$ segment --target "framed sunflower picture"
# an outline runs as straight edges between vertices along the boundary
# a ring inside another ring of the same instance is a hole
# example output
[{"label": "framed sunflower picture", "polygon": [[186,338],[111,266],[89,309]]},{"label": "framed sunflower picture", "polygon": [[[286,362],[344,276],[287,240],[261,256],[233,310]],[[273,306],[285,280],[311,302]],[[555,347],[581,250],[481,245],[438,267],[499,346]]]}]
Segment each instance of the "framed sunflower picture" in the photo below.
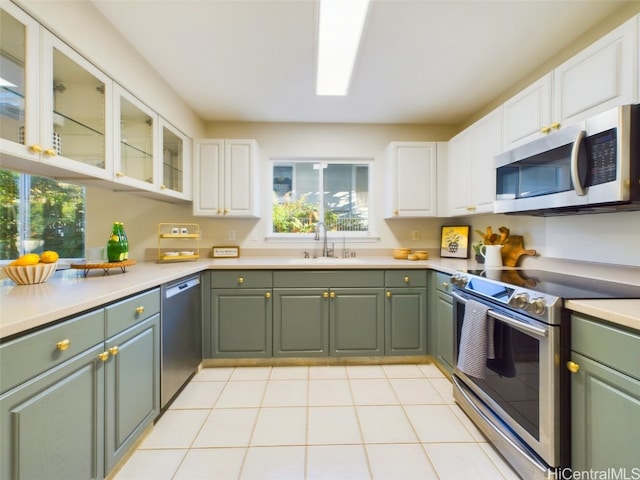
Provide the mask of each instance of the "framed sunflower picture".
[{"label": "framed sunflower picture", "polygon": [[470,243],[469,239],[470,229],[470,225],[457,225],[455,226],[443,226],[441,233],[441,257],[456,258],[460,258],[464,259],[469,258],[470,248]]}]

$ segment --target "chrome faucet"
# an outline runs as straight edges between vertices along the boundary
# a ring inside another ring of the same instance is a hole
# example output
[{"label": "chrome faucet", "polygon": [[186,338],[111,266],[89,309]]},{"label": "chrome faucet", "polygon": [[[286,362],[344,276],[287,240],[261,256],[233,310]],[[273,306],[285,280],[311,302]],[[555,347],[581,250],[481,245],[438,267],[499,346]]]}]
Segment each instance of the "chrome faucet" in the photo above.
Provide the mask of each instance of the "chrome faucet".
[{"label": "chrome faucet", "polygon": [[320,225],[323,229],[323,244],[322,257],[328,257],[333,255],[333,249],[329,249],[327,245],[327,232],[326,225],[322,222],[317,222],[316,226],[315,241],[320,240]]}]

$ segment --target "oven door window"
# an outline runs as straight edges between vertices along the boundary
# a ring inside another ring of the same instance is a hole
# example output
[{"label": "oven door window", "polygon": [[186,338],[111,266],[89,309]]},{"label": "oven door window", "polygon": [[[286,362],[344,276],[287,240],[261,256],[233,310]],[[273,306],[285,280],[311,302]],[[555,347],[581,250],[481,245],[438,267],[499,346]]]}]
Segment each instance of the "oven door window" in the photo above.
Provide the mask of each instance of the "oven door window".
[{"label": "oven door window", "polygon": [[[540,341],[494,318],[493,338],[494,352],[495,359],[487,359],[487,374],[485,379],[468,376],[467,378],[486,394],[509,416],[538,441],[540,436]],[[462,329],[463,315],[458,314],[458,334]]]}]

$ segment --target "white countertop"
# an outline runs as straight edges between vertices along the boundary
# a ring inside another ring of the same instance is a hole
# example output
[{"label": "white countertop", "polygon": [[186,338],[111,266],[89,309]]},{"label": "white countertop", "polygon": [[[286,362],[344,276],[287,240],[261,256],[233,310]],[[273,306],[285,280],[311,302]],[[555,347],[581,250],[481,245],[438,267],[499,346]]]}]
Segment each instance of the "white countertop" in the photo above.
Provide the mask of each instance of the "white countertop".
[{"label": "white countertop", "polygon": [[[315,268],[324,269],[362,269],[366,268],[395,269],[432,269],[448,273],[459,270],[479,268],[474,260],[439,258],[422,261],[394,260],[389,256],[359,257],[355,259],[307,259],[284,257],[249,257],[235,259],[201,259],[196,261],[159,264],[154,262],[141,262],[126,269],[126,274],[116,269],[109,275],[103,275],[101,270],[92,270],[85,279],[81,270],[67,270],[58,272],[44,284],[25,286],[18,286],[8,279],[0,280],[0,338],[12,336],[53,322],[186,276],[206,270],[227,269],[285,269],[298,270]],[[616,323],[640,330],[640,300],[582,300],[566,302],[568,308]]]},{"label": "white countertop", "polygon": [[568,309],[608,321],[615,324],[631,328],[640,331],[640,299],[632,299],[620,300],[605,299],[601,300],[570,300],[566,301],[565,305]]}]

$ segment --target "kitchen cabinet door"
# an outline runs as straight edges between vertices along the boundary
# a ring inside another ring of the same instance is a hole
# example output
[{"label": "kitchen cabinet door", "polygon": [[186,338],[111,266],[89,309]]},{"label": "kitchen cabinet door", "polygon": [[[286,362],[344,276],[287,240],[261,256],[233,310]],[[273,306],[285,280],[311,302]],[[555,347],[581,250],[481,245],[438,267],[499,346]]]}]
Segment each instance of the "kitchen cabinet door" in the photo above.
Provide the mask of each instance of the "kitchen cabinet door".
[{"label": "kitchen cabinet door", "polygon": [[192,180],[191,140],[163,118],[159,116],[159,129],[158,136],[160,141],[158,166],[160,178],[159,190],[162,195],[184,200],[192,200]]},{"label": "kitchen cabinet door", "polygon": [[103,461],[104,415],[104,363],[97,358],[104,348],[103,342],[83,353],[6,393],[0,397],[0,459],[0,478],[33,480],[37,478],[74,479],[103,479],[105,474]]},{"label": "kitchen cabinet door", "polygon": [[385,179],[386,183],[385,208],[385,218],[420,217],[432,217],[437,215],[437,157],[438,151],[436,142],[393,142],[386,148],[386,170]]},{"label": "kitchen cabinet door", "polygon": [[451,295],[436,291],[435,309],[435,315],[433,319],[435,349],[434,354],[437,361],[450,373],[452,373],[454,364],[454,336],[453,313],[453,304]]},{"label": "kitchen cabinet door", "polygon": [[386,288],[385,329],[385,355],[424,355],[427,351],[426,344],[427,340],[426,325],[427,327],[426,315],[427,295],[426,288]]},{"label": "kitchen cabinet door", "polygon": [[272,357],[272,289],[268,288],[233,289],[211,289],[211,319],[210,336],[207,340],[211,347],[211,357],[218,358]]},{"label": "kitchen cabinet door", "polygon": [[563,125],[569,125],[619,105],[633,103],[635,96],[635,80],[638,68],[637,49],[638,32],[636,19],[633,18],[607,34],[554,70],[554,117]]},{"label": "kitchen cabinet door", "polygon": [[120,184],[132,186],[140,189],[153,191],[157,190],[159,181],[158,156],[158,115],[128,92],[118,85],[114,85],[114,113],[115,123],[114,127],[115,149],[114,180]]},{"label": "kitchen cabinet door", "polygon": [[640,429],[640,380],[624,374],[584,356],[572,351],[571,359],[580,369],[571,375],[571,403],[572,455],[571,466],[574,471],[604,471],[609,468],[622,471],[625,467],[628,474],[638,467],[638,433]]},{"label": "kitchen cabinet door", "polygon": [[105,436],[106,472],[110,471],[127,453],[159,413],[160,397],[160,315],[156,314],[151,317],[106,341],[106,347],[109,357],[105,363],[105,424]]},{"label": "kitchen cabinet door", "polygon": [[194,175],[194,198],[193,209],[194,215],[215,217],[213,218],[236,217],[258,218],[260,214],[259,205],[259,183],[258,179],[259,159],[259,150],[255,140],[216,140],[209,139],[196,141],[196,153]]},{"label": "kitchen cabinet door", "polygon": [[273,355],[277,357],[314,356],[329,356],[329,291],[325,288],[275,288],[274,293],[273,316]]},{"label": "kitchen cabinet door", "polygon": [[552,122],[552,100],[553,74],[549,73],[526,88],[504,103],[503,108],[504,141],[503,150],[506,151],[545,135],[543,131],[551,130],[550,126]]},{"label": "kitchen cabinet door", "polygon": [[493,212],[493,201],[495,197],[495,156],[500,153],[501,149],[502,122],[501,109],[497,109],[480,120],[451,140],[449,147],[450,165],[448,177],[450,215],[455,216]]},{"label": "kitchen cabinet door", "polygon": [[376,356],[384,354],[384,290],[380,288],[339,288],[331,290],[329,294],[330,306],[329,322],[330,340],[330,356]]}]

